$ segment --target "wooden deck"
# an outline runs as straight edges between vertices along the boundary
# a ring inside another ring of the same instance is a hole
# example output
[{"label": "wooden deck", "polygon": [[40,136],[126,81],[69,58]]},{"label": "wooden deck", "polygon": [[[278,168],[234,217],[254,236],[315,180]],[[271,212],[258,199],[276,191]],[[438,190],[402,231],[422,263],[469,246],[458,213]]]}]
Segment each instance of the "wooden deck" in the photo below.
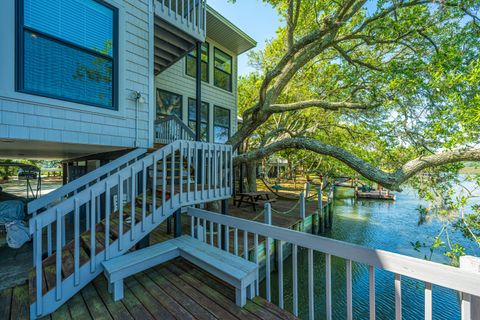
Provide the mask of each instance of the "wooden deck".
[{"label": "wooden deck", "polygon": [[[292,315],[259,297],[249,301],[243,309],[236,305],[234,288],[184,260],[179,258],[172,261],[155,267],[126,279],[125,284],[125,299],[115,303],[107,290],[107,282],[102,274],[58,310],[46,319],[179,319],[296,319]],[[0,292],[0,319],[10,319],[15,320],[28,318],[28,289],[27,285],[7,289]]]}]

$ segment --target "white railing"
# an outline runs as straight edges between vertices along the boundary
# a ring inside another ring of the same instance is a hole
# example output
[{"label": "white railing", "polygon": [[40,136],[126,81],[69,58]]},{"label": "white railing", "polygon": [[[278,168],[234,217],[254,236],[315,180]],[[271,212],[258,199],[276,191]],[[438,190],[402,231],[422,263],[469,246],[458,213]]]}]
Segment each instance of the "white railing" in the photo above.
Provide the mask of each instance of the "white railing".
[{"label": "white railing", "polygon": [[[232,146],[188,141],[177,141],[142,158],[68,198],[31,218],[28,229],[34,240],[35,284],[30,284],[35,292],[35,302],[31,306],[31,319],[51,313],[102,272],[101,262],[123,254],[142,239],[162,222],[182,207],[231,197],[233,184],[232,175]],[[43,267],[46,241],[46,254],[50,260],[52,268],[47,271]],[[44,238],[45,234],[54,229],[55,238]],[[66,216],[70,220],[65,223]]]},{"label": "white railing", "polygon": [[202,42],[205,40],[206,34],[206,16],[207,0],[156,0],[155,10],[155,14],[198,40]]},{"label": "white railing", "polygon": [[117,171],[127,165],[131,162],[135,162],[138,158],[143,156],[148,151],[145,149],[136,149],[118,158],[103,166],[96,169],[53,191],[42,197],[28,203],[28,213],[35,216],[38,212],[55,204],[73,194],[73,195],[82,190],[90,184],[98,182],[104,178]]},{"label": "white railing", "polygon": [[[290,246],[292,255],[292,292],[288,292],[288,296],[292,297],[293,314],[297,316],[299,312],[299,290],[307,290],[308,302],[308,318],[313,320],[315,300],[314,291],[314,252],[324,254],[325,258],[325,288],[320,289],[326,294],[326,320],[332,320],[332,307],[337,304],[332,299],[332,265],[331,261],[333,256],[343,258],[346,265],[346,319],[353,320],[352,262],[360,263],[369,267],[369,304],[370,320],[375,319],[375,287],[380,284],[375,284],[375,268],[382,269],[394,273],[395,299],[395,319],[402,320],[402,307],[401,280],[403,276],[419,280],[425,283],[425,303],[424,310],[426,319],[432,319],[432,284],[441,286],[455,290],[461,293],[462,305],[462,320],[478,319],[469,312],[471,296],[480,297],[480,274],[441,264],[380,250],[372,249],[357,245],[300,232],[271,225],[271,212],[270,204],[265,204],[265,224],[193,208],[188,209],[191,221],[191,235],[195,236],[196,229],[198,238],[212,245],[216,245],[220,248],[230,248],[229,237],[222,237],[222,233],[227,234],[233,229],[234,234],[233,253],[238,255],[238,234],[243,231],[243,238],[244,248],[248,246],[248,236],[254,238],[253,259],[258,265],[259,247],[259,236],[265,238],[265,292],[267,301],[271,301],[271,258],[271,252],[276,244],[278,283],[278,306],[284,309],[284,298],[283,273],[284,259],[283,255],[285,246]],[[308,252],[307,270],[298,270],[298,248],[305,248]],[[308,288],[298,288],[298,277],[299,271],[308,275]],[[248,250],[243,250],[243,256],[245,260],[249,258]],[[257,295],[259,289],[257,284]],[[224,242],[222,247],[222,238]]]},{"label": "white railing", "polygon": [[168,144],[173,142],[177,140],[195,141],[195,133],[179,118],[175,115],[169,115],[162,119],[155,121],[155,143],[164,144]]}]

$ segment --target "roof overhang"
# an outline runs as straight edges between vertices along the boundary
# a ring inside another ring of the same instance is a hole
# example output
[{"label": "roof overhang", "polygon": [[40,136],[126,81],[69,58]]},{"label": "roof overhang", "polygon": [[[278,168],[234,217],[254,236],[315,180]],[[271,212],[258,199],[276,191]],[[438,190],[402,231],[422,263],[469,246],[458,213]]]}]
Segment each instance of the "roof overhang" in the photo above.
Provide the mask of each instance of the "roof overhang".
[{"label": "roof overhang", "polygon": [[257,42],[236,26],[211,7],[207,5],[207,37],[222,45],[224,47],[237,55],[239,55],[257,46]]}]

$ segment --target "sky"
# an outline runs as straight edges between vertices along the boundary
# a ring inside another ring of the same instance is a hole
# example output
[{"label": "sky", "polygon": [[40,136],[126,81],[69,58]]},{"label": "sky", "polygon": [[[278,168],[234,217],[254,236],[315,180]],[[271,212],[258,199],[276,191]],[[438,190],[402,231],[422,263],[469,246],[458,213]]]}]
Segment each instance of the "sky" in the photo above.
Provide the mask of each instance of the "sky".
[{"label": "sky", "polygon": [[[263,49],[267,40],[274,38],[277,28],[282,24],[276,11],[269,5],[257,0],[239,0],[235,3],[231,3],[226,0],[208,0],[208,4],[247,34],[258,42],[257,47],[253,50]],[[255,70],[248,64],[248,54],[245,53],[238,57],[238,67],[239,75],[245,75]]]}]

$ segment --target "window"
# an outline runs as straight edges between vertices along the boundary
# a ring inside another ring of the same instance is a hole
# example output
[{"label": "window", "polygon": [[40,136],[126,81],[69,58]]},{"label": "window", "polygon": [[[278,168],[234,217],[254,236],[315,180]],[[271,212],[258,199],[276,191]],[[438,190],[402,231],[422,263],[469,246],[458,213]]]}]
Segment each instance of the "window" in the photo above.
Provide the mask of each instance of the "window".
[{"label": "window", "polygon": [[226,143],[230,136],[230,110],[215,105],[214,110],[214,143]]},{"label": "window", "polygon": [[[201,141],[208,141],[208,130],[209,124],[208,126],[209,116],[209,104],[205,102],[202,102],[201,109],[201,132],[200,137],[201,135]],[[191,129],[195,132],[196,128],[196,100],[189,97],[188,102],[188,124]]]},{"label": "window", "polygon": [[[209,44],[205,42],[202,45],[202,54],[201,73],[202,81],[209,82]],[[197,55],[196,52],[197,50],[195,49],[186,56],[186,74],[195,78],[196,78],[196,59]]]},{"label": "window", "polygon": [[175,115],[182,119],[182,107],[183,103],[182,96],[174,93],[159,89],[157,89],[156,107],[157,111],[157,116]]},{"label": "window", "polygon": [[214,85],[218,87],[231,92],[232,90],[232,57],[215,47],[214,56]]},{"label": "window", "polygon": [[118,52],[116,27],[118,22],[118,10],[101,1],[93,0],[60,1],[56,0],[18,0],[17,60],[17,90],[21,92],[100,107],[110,109],[118,109],[116,98],[117,86],[117,60]]}]

